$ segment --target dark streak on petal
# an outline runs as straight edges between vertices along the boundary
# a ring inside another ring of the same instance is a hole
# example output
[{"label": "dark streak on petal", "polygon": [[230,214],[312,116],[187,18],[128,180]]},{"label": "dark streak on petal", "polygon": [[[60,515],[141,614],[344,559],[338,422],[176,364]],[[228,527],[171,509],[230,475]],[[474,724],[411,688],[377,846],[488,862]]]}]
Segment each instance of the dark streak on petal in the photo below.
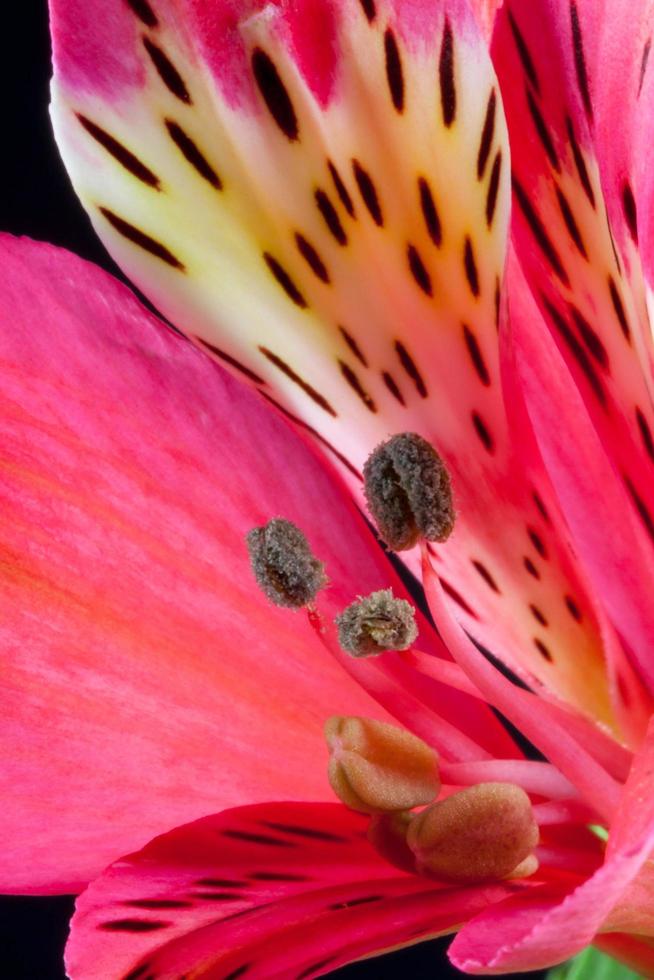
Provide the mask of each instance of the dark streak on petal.
[{"label": "dark streak on petal", "polygon": [[572,304],[570,304],[570,311],[574,321],[589,352],[599,365],[605,370],[609,370],[609,359],[606,349],[599,336],[580,311]]},{"label": "dark streak on petal", "polygon": [[466,278],[472,294],[476,299],[480,293],[479,279],[472,242],[469,236],[466,235],[464,249],[464,266]]},{"label": "dark streak on petal", "polygon": [[344,246],[347,244],[347,236],[343,228],[337,211],[325,191],[321,189],[316,189],[314,196],[317,206],[329,230],[339,245]]},{"label": "dark streak on petal", "polygon": [[264,251],[263,257],[268,267],[275,278],[284,291],[294,304],[303,309],[307,308],[307,302],[287,272],[273,256]]},{"label": "dark streak on petal", "polygon": [[636,418],[644,447],[651,460],[654,461],[654,441],[650,427],[640,407],[636,406],[635,410]]},{"label": "dark streak on petal", "polygon": [[488,453],[492,455],[494,451],[494,440],[490,431],[480,415],[476,410],[471,413],[471,418],[476,432],[482,444]]},{"label": "dark streak on petal", "polygon": [[426,226],[432,242],[438,247],[442,244],[442,231],[440,219],[436,207],[431,190],[426,178],[420,176],[418,183],[421,207]]},{"label": "dark streak on petal", "polygon": [[128,240],[179,271],[185,271],[185,267],[181,261],[163,245],[107,208],[99,206],[99,210],[116,231]]},{"label": "dark streak on petal", "polygon": [[500,590],[494,578],[484,564],[477,560],[472,560],[472,564],[480,576],[493,591],[499,594]]},{"label": "dark streak on petal", "polygon": [[638,91],[637,95],[640,96],[642,89],[647,68],[651,47],[651,38],[648,39],[644,46],[642,54],[640,70]]},{"label": "dark streak on petal", "polygon": [[296,244],[300,253],[316,276],[320,280],[326,284],[330,284],[330,277],[326,267],[323,261],[314,247],[302,234],[296,232],[295,237]]},{"label": "dark streak on petal", "polygon": [[446,18],[443,33],[439,63],[439,77],[442,114],[444,125],[449,128],[455,119],[456,111],[456,93],[454,71],[454,46],[452,30],[449,22]]},{"label": "dark streak on petal", "polygon": [[538,77],[533,60],[528,47],[523,37],[511,12],[509,12],[508,17],[511,30],[519,57],[525,72],[537,93],[540,93],[540,86]]},{"label": "dark streak on petal", "polygon": [[299,134],[299,127],[297,117],[291,100],[275,65],[267,53],[260,48],[255,48],[252,54],[251,64],[255,80],[264,101],[273,119],[283,134],[292,142],[298,140]]},{"label": "dark streak on petal", "polygon": [[419,394],[422,398],[426,398],[428,394],[425,383],[415,363],[402,341],[396,339],[395,348],[403,368],[414,383]]},{"label": "dark streak on petal", "polygon": [[513,188],[520,208],[531,231],[542,253],[549,263],[556,275],[564,285],[569,286],[569,279],[556,249],[548,235],[542,221],[536,212],[527,194],[515,176],[513,180]]},{"label": "dark streak on petal", "polygon": [[237,980],[241,977],[250,969],[251,963],[246,963],[234,969],[228,974],[223,977],[222,980]]},{"label": "dark streak on petal", "polygon": [[227,353],[209,342],[199,337],[194,338],[204,347],[215,355],[220,359],[234,368],[255,383],[260,385],[264,385],[267,383],[249,368],[244,365]]},{"label": "dark streak on petal", "polygon": [[546,559],[548,558],[548,554],[546,546],[539,534],[534,528],[528,527],[527,532],[530,540],[536,551],[537,551],[541,558]]},{"label": "dark streak on petal", "polygon": [[502,160],[502,151],[498,150],[494,160],[489,181],[486,202],[486,219],[488,228],[490,229],[494,218],[499,188]]},{"label": "dark streak on petal", "polygon": [[637,510],[643,524],[651,540],[654,541],[654,520],[647,506],[632,482],[629,477],[625,475],[624,481],[634,504]]},{"label": "dark streak on petal", "polygon": [[171,138],[185,158],[197,172],[201,176],[213,187],[218,190],[222,190],[223,185],[221,179],[194,142],[176,121],[166,118],[165,124]]},{"label": "dark streak on petal", "polygon": [[571,0],[570,7],[570,15],[573,44],[573,51],[578,85],[585,111],[588,118],[592,123],[593,113],[583,46],[583,40],[576,0]]},{"label": "dark streak on petal", "polygon": [[143,37],[143,44],[156,70],[164,84],[175,97],[186,104],[191,104],[192,100],[184,81],[179,73],[164,51],[152,42],[148,37]]},{"label": "dark streak on petal", "polygon": [[328,910],[333,911],[341,911],[349,908],[382,900],[384,896],[377,895],[363,897],[350,899],[345,901],[333,903],[327,906]]},{"label": "dark streak on petal", "polygon": [[535,637],[533,641],[536,648],[543,658],[548,662],[552,662],[553,658],[548,648],[539,638]]},{"label": "dark streak on petal", "polygon": [[553,142],[546,124],[530,88],[526,86],[526,96],[531,117],[539,139],[553,169],[560,174],[560,162]]},{"label": "dark streak on petal", "polygon": [[300,874],[266,871],[252,872],[249,876],[250,880],[261,882],[274,882],[303,883],[312,880],[309,876]]},{"label": "dark streak on petal", "polygon": [[244,896],[240,893],[234,892],[208,890],[204,889],[192,893],[192,897],[206,901],[221,902],[229,902],[242,901]]},{"label": "dark streak on petal", "polygon": [[291,824],[276,821],[264,820],[262,824],[271,829],[287,834],[305,839],[341,844],[350,842],[347,837],[327,831],[307,826]]},{"label": "dark streak on petal", "polygon": [[103,931],[118,932],[143,933],[156,931],[167,928],[172,924],[170,922],[159,920],[121,919],[104,922],[97,927]]},{"label": "dark streak on petal", "polygon": [[368,367],[368,362],[356,341],[347,330],[343,326],[339,325],[339,329],[346,343],[354,355],[364,367]]},{"label": "dark streak on petal", "polygon": [[87,133],[130,173],[139,180],[159,191],[161,184],[160,178],[149,169],[139,158],[103,129],[82,114],[77,113],[77,118]]},{"label": "dark streak on petal", "polygon": [[526,570],[530,575],[536,579],[540,580],[540,574],[537,568],[533,562],[528,556],[523,556],[523,564]]},{"label": "dark streak on petal", "polygon": [[626,316],[620,294],[613,278],[610,274],[608,280],[609,289],[613,306],[622,332],[627,341],[631,343],[631,337],[629,325]]},{"label": "dark streak on petal", "polygon": [[407,256],[409,268],[416,283],[423,293],[430,297],[434,294],[430,276],[415,246],[408,243],[407,250]]},{"label": "dark streak on petal", "polygon": [[542,612],[539,607],[532,603],[529,606],[530,611],[536,620],[544,627],[548,627],[548,622],[545,616]]},{"label": "dark streak on petal", "polygon": [[566,117],[568,136],[572,151],[578,175],[585,193],[592,207],[596,207],[595,197],[590,179],[583,155],[576,139],[572,122],[569,117]]},{"label": "dark streak on petal", "polygon": [[235,829],[227,829],[221,832],[223,836],[237,840],[264,846],[287,847],[293,847],[292,843],[286,840],[259,833]]},{"label": "dark streak on petal", "polygon": [[440,575],[440,582],[444,592],[461,608],[472,618],[477,620],[479,618],[462,595],[448,582]]},{"label": "dark streak on petal", "polygon": [[635,199],[630,184],[625,181],[622,190],[622,197],[623,211],[631,237],[636,245],[638,245],[637,211]]},{"label": "dark streak on petal", "polygon": [[462,324],[464,338],[467,349],[474,368],[482,384],[487,387],[491,385],[491,380],[480,346],[474,333],[467,324]]},{"label": "dark streak on petal", "polygon": [[374,21],[376,14],[376,9],[375,0],[360,0],[361,7],[369,23],[371,23]]},{"label": "dark streak on petal", "polygon": [[167,909],[182,909],[192,907],[192,902],[183,900],[169,899],[133,899],[122,903],[128,907],[144,909],[148,910]]},{"label": "dark streak on petal", "polygon": [[355,371],[345,362],[339,359],[338,363],[343,377],[369,411],[373,413],[377,413],[377,407],[373,399],[363,387]]},{"label": "dark streak on petal", "polygon": [[247,887],[247,883],[227,878],[211,877],[202,877],[195,880],[195,884],[199,886],[221,888],[228,888],[230,889]]},{"label": "dark streak on petal", "polygon": [[369,174],[356,159],[352,159],[352,163],[354,175],[362,198],[368,210],[376,225],[383,226],[383,215],[375,186]]},{"label": "dark streak on petal", "polygon": [[606,406],[606,397],[603,386],[585,350],[563,316],[547,297],[542,296],[543,302],[558,332],[585,376],[600,404]]},{"label": "dark streak on petal", "polygon": [[139,18],[143,24],[150,28],[156,28],[158,25],[158,20],[155,14],[147,0],[126,0],[127,4],[135,15]]},{"label": "dark streak on petal", "polygon": [[330,159],[328,162],[328,168],[337,193],[342,203],[350,217],[355,217],[355,212],[353,203],[350,195],[337,169]]},{"label": "dark streak on petal", "polygon": [[489,98],[479,147],[477,162],[477,174],[478,180],[482,180],[490,153],[494,134],[495,125],[496,103],[496,93],[493,87]]},{"label": "dark streak on petal", "polygon": [[397,384],[392,376],[389,372],[385,371],[381,373],[383,380],[387,388],[396,400],[403,406],[405,406],[405,400]]},{"label": "dark streak on petal", "polygon": [[401,114],[404,110],[405,90],[401,57],[395,36],[389,27],[384,34],[385,62],[387,80],[392,102],[397,112]]},{"label": "dark streak on petal", "polygon": [[588,256],[586,250],[579,228],[569,203],[562,190],[557,186],[556,191],[559,207],[567,229],[570,236],[579,253],[587,260]]},{"label": "dark streak on petal", "polygon": [[337,416],[336,412],[329,402],[315,389],[303,379],[284,361],[271,351],[264,347],[260,346],[259,349],[264,356],[287,377],[297,385],[320,407],[333,417]]},{"label": "dark streak on petal", "polygon": [[333,962],[334,957],[328,957],[313,963],[301,971],[294,980],[305,980],[313,974],[323,970],[328,965]]},{"label": "dark streak on petal", "polygon": [[548,512],[542,499],[537,491],[533,491],[532,498],[541,516],[546,523],[551,524],[551,520]]},{"label": "dark streak on petal", "polygon": [[572,617],[578,622],[582,622],[582,614],[577,604],[572,596],[566,594],[565,599],[566,606]]}]

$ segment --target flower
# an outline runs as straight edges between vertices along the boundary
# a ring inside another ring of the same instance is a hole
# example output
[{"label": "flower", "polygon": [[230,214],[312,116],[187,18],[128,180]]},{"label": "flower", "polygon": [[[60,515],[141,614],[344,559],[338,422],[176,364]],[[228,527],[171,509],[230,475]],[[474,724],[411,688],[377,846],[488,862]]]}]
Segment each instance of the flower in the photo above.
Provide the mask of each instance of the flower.
[{"label": "flower", "polygon": [[[356,956],[468,922],[451,947],[456,964],[480,973],[555,963],[594,939],[641,969],[652,970],[649,859],[654,843],[651,792],[651,546],[648,280],[651,276],[646,112],[652,96],[647,3],[600,12],[590,0],[468,7],[462,0],[256,4],[132,0],[99,5],[55,1],[54,121],[62,153],[100,234],[131,277],[170,319],[257,388],[326,452],[362,500],[359,472],[373,447],[394,432],[416,431],[439,449],[452,480],[458,519],[453,539],[415,557],[441,637],[422,623],[420,649],[354,661],[339,650],[328,622],[359,593],[401,590],[340,483],[259,402],[147,316],[121,288],[73,260],[36,246],[6,246],[7,304],[18,327],[6,339],[10,401],[7,484],[20,519],[7,530],[12,605],[10,695],[11,781],[29,789],[8,819],[5,870],[15,889],[79,887],[111,858],[212,809],[233,807],[170,832],[106,871],[79,901],[68,958],[76,977],[205,971],[233,978],[264,967],[283,976],[312,976]],[[320,724],[334,714],[387,721],[394,719],[439,750],[445,790],[506,781],[530,794],[541,837],[529,875],[453,885],[396,865],[407,841],[423,868],[435,868],[430,819],[372,821],[371,844],[361,838],[366,819],[325,800],[325,776],[317,763]],[[242,538],[256,524],[278,515],[304,529],[331,582],[306,623],[253,595]],[[545,754],[547,763],[525,761],[484,704],[493,704]],[[54,783],[75,805],[55,804],[44,830],[41,808]],[[504,275],[510,198],[509,142],[516,213]],[[503,676],[479,648],[501,658],[528,689]],[[493,27],[492,57],[473,13]],[[609,829],[606,849],[589,823]],[[33,328],[47,322],[57,341]]]}]

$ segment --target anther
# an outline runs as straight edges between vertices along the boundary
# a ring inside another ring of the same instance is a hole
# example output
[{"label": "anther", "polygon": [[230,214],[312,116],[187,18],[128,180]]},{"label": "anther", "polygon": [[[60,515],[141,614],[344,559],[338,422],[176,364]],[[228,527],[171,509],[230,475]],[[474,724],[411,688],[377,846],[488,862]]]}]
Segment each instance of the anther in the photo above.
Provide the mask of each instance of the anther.
[{"label": "anther", "polygon": [[394,436],[374,450],[364,465],[365,494],[370,512],[382,537],[391,549],[396,551],[410,549],[422,538],[432,541],[445,541],[454,528],[454,511],[449,473],[437,452],[425,439],[414,433],[403,433]]},{"label": "anther", "polygon": [[257,583],[270,601],[279,606],[299,608],[310,603],[326,582],[324,566],[312,553],[305,535],[290,521],[280,518],[274,518],[265,525],[251,530],[246,537],[251,563]]},{"label": "anther", "polygon": [[407,600],[394,598],[391,588],[371,593],[368,597],[360,598],[345,609],[335,620],[338,630],[339,642],[342,648],[357,658],[376,655],[388,650],[405,650],[415,641],[418,634],[414,608]]},{"label": "anther", "polygon": [[419,738],[404,729],[385,723],[363,718],[333,716],[325,724],[325,735],[330,751],[328,774],[330,785],[341,801],[351,808],[364,813],[403,811],[434,801],[439,791],[438,758],[436,752]]},{"label": "anther", "polygon": [[416,867],[419,872],[441,878],[463,881],[493,880],[524,876],[537,870],[537,862],[532,852],[538,841],[538,830],[529,798],[521,788],[509,783],[482,783],[460,791],[418,813],[412,820],[407,831],[407,843],[416,856]]}]

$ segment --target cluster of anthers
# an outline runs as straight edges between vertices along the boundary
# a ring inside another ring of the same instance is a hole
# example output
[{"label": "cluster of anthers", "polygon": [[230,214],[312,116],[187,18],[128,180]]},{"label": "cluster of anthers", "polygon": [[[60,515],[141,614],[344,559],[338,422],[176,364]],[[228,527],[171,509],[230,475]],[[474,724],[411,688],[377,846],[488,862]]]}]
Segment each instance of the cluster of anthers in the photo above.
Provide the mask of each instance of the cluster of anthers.
[{"label": "cluster of anthers", "polygon": [[[331,787],[345,805],[371,817],[368,835],[373,846],[393,865],[405,871],[439,879],[468,882],[523,877],[533,874],[539,864],[533,852],[538,842],[538,828],[527,793],[512,783],[486,782],[451,792],[440,783],[438,753],[419,737],[395,725],[366,718],[334,716],[327,721],[324,729],[329,750],[328,776]],[[454,509],[449,474],[440,456],[429,443],[416,434],[402,433],[377,446],[364,467],[366,502],[382,538],[392,550],[407,550],[422,540],[443,542],[454,528]],[[328,582],[324,564],[313,555],[305,535],[290,521],[277,517],[248,534],[248,546],[256,580],[268,598],[277,605],[294,608],[307,607],[315,617],[314,598]],[[340,646],[353,657],[367,657],[410,648],[418,634],[413,606],[386,589],[358,599],[335,618]]]}]

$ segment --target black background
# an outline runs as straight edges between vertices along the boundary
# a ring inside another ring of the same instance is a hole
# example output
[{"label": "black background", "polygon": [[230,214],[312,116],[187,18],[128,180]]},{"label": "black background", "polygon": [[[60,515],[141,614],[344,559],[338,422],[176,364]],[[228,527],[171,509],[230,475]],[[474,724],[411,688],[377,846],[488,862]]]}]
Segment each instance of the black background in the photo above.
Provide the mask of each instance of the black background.
[{"label": "black background", "polygon": [[[9,0],[3,7],[0,66],[1,75],[0,158],[2,189],[0,200],[0,230],[27,235],[63,246],[121,275],[96,238],[72,191],[53,142],[47,109],[50,62],[46,0]],[[73,898],[0,898],[0,976],[6,980],[58,980],[63,977],[62,955]],[[463,976],[449,965],[445,953],[449,940],[435,941],[348,967],[329,975],[344,980],[393,980],[405,976],[417,980]],[[537,980],[544,973],[518,974]],[[44,819],[47,819],[47,806],[44,802]]]}]

